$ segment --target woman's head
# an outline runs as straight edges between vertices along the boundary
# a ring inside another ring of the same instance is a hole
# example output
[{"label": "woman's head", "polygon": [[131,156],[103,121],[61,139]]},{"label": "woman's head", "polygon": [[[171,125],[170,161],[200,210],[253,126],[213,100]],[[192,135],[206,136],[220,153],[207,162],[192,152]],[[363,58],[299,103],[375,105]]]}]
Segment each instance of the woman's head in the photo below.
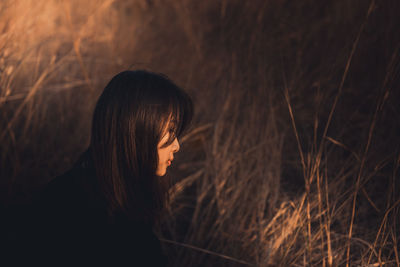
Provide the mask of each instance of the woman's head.
[{"label": "woman's head", "polygon": [[162,207],[166,191],[163,187],[165,183],[162,178],[165,173],[168,162],[179,149],[179,144],[177,140],[191,120],[192,114],[192,103],[190,97],[181,89],[163,75],[145,71],[125,71],[116,75],[106,86],[97,103],[93,117],[91,141],[91,147],[97,176],[111,212],[120,211],[128,212],[131,210],[143,212],[143,216],[153,217],[150,213]]}]

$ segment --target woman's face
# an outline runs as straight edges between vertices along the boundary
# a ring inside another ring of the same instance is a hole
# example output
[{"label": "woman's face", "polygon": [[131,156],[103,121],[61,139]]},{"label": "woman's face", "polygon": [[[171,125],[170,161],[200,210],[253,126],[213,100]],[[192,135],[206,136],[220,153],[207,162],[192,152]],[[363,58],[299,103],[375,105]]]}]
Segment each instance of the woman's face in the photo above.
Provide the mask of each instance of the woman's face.
[{"label": "woman's face", "polygon": [[170,123],[168,123],[165,131],[163,136],[157,146],[158,156],[158,164],[156,172],[156,175],[160,176],[164,176],[166,172],[168,166],[170,166],[174,158],[174,153],[178,152],[180,148],[179,142],[178,142],[177,138],[174,139],[172,143],[166,146],[165,145],[168,141],[170,137],[170,134],[172,134],[170,130]]}]

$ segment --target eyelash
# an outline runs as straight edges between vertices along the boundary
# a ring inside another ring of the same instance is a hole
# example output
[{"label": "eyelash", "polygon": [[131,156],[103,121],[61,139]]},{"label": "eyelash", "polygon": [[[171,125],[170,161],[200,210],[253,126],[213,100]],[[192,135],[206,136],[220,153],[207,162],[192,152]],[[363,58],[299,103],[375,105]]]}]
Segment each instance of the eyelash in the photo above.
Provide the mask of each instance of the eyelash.
[{"label": "eyelash", "polygon": [[176,138],[175,133],[175,129],[171,127],[168,131],[170,134],[169,139],[165,142],[163,146],[166,146],[172,143],[175,138]]}]

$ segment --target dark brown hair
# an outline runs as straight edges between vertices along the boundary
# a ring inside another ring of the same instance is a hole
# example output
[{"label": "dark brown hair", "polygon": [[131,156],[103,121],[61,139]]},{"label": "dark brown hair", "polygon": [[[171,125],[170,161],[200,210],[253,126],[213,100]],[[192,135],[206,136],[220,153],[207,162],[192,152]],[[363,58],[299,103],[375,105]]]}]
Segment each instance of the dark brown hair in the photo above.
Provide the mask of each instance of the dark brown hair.
[{"label": "dark brown hair", "polygon": [[162,132],[170,118],[175,122],[169,143],[172,143],[175,138],[180,136],[191,120],[193,111],[192,101],[187,94],[164,75],[141,70],[121,72],[112,78],[99,98],[94,111],[92,127],[91,141],[90,145],[94,166],[101,190],[106,200],[108,210],[111,215],[121,212],[134,219],[147,221],[153,223],[159,211],[164,207],[167,197],[166,179],[156,176],[158,160],[157,146],[162,136]]}]

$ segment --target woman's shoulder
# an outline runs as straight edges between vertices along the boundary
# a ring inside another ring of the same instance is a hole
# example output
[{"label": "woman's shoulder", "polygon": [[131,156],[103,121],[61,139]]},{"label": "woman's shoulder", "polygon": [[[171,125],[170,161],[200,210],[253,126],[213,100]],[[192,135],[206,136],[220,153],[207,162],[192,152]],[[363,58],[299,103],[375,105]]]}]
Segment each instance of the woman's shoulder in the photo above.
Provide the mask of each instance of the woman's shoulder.
[{"label": "woman's shoulder", "polygon": [[98,189],[97,181],[94,170],[81,157],[74,165],[74,166],[64,173],[52,179],[49,183],[45,185],[35,198],[34,206],[46,216],[51,216],[59,214],[71,215],[79,213],[91,212],[94,210],[98,211],[104,209],[105,209],[101,195]]},{"label": "woman's shoulder", "polygon": [[66,172],[65,173],[54,178],[42,188],[38,195],[38,202],[43,204],[43,202],[60,204],[64,202],[69,203],[72,201],[82,201],[83,193],[85,191],[84,188],[87,184],[88,177],[85,174],[82,169],[74,167]]}]

